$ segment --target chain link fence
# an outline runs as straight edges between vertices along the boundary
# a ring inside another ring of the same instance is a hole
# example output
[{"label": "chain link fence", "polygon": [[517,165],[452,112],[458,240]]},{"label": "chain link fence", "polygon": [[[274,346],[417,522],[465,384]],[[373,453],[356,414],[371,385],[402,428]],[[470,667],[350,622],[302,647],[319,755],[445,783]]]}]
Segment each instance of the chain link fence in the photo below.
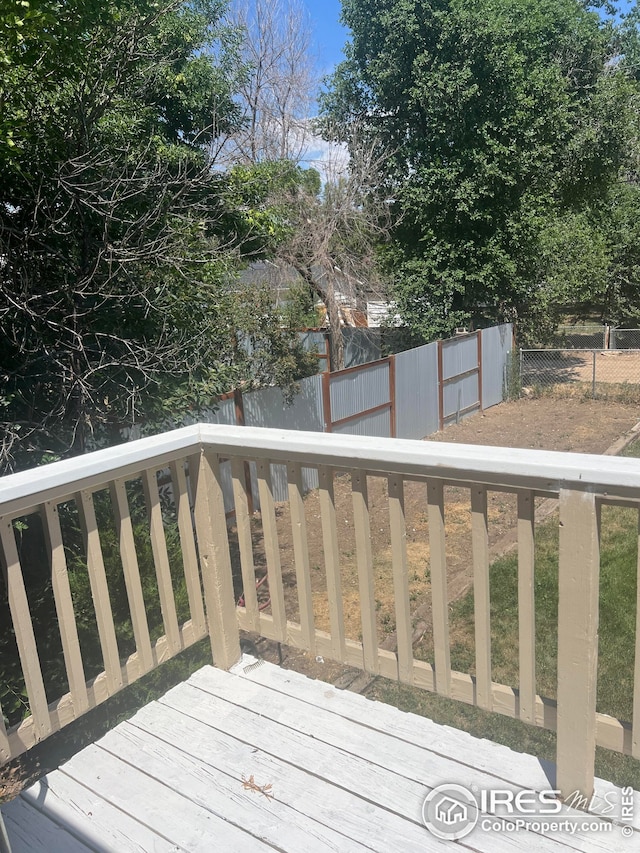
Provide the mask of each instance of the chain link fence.
[{"label": "chain link fence", "polygon": [[558,326],[551,342],[552,348],[561,349],[595,350],[618,349],[640,349],[640,328],[619,328],[605,324],[589,323],[581,324],[567,324]]},{"label": "chain link fence", "polygon": [[513,380],[517,383],[522,394],[529,395],[545,392],[562,393],[569,395],[580,394],[586,397],[605,399],[615,399],[632,402],[640,402],[640,349],[520,349],[517,375]]},{"label": "chain link fence", "polygon": [[640,329],[632,329],[614,328],[612,327],[610,331],[610,338],[609,347],[612,349],[640,349]]},{"label": "chain link fence", "polygon": [[604,349],[608,348],[607,339],[607,327],[601,324],[589,323],[581,324],[561,325],[557,328],[552,340],[552,345],[559,349]]}]

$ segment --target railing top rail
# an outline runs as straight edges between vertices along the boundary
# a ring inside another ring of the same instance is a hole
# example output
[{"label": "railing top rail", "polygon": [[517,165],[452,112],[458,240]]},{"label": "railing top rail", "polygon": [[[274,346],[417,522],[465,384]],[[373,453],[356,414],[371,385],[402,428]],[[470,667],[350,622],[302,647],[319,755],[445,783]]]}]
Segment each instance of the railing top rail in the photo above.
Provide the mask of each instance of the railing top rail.
[{"label": "railing top rail", "polygon": [[194,425],[144,438],[58,462],[48,464],[0,478],[0,515],[15,515],[51,500],[63,498],[81,490],[91,488],[140,471],[152,464],[162,465],[192,452],[199,453],[201,445],[199,425]]},{"label": "railing top rail", "polygon": [[444,479],[557,493],[562,488],[619,496],[637,496],[640,489],[640,460],[578,453],[493,447],[412,440],[316,433],[246,427],[238,428],[204,424],[200,426],[203,443],[223,454],[236,454],[240,451],[250,457],[266,457],[274,461],[292,460],[312,465],[319,464],[342,468],[359,468],[374,472],[436,477]]},{"label": "railing top rail", "polygon": [[374,472],[436,477],[447,480],[535,490],[553,494],[564,488],[619,497],[637,497],[640,489],[640,460],[583,454],[430,442],[221,425],[199,424],[0,478],[0,515],[14,516],[50,500],[60,499],[83,489],[94,488],[115,479],[135,474],[152,465],[160,467],[172,460],[209,448],[223,455],[242,455],[248,458],[267,458],[276,462],[297,461],[311,466],[320,464],[340,468],[358,468]]}]

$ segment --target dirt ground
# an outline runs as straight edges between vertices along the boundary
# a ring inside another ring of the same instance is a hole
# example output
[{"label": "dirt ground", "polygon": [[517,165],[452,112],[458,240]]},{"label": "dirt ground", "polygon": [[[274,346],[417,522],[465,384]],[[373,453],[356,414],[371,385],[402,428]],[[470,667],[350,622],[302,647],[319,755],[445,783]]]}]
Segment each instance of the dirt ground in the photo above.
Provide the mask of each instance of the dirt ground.
[{"label": "dirt ground", "polygon": [[640,406],[606,401],[547,396],[537,398],[516,400],[492,407],[482,414],[470,417],[459,424],[448,427],[445,431],[428,437],[428,440],[522,448],[535,448],[568,452],[603,453],[618,437],[627,432],[640,420]]},{"label": "dirt ground", "polygon": [[[429,437],[429,441],[543,449],[570,452],[603,453],[640,421],[640,406],[621,403],[547,396],[504,403]],[[431,658],[429,538],[427,519],[426,484],[418,482],[405,482],[404,499],[410,598],[415,643],[420,645],[420,657]],[[395,621],[387,483],[385,478],[369,476],[368,481],[371,531],[379,644],[387,648],[395,648]],[[472,582],[470,490],[449,485],[445,489],[446,542],[449,598],[451,602],[464,594]],[[343,605],[347,637],[357,640],[361,639],[358,585],[350,475],[338,472],[335,477],[335,503],[338,531]],[[319,497],[316,490],[305,498],[305,506],[316,628],[330,631]],[[515,496],[491,491],[488,501],[489,552],[493,560],[515,542],[516,509]],[[298,612],[290,517],[287,503],[276,507],[278,532],[288,618],[297,622]],[[328,681],[348,680],[348,668],[329,662],[317,662],[304,653],[288,649],[283,664]],[[259,513],[254,520],[254,550],[257,574],[267,572]],[[274,651],[265,640],[260,653],[272,658]]]},{"label": "dirt ground", "polygon": [[[583,391],[589,393],[593,380],[593,352],[580,350],[545,350],[526,353],[523,381],[525,385],[558,385],[579,383]],[[638,399],[638,382],[640,378],[640,353],[635,350],[606,350],[595,352],[595,363],[597,394],[604,397],[619,396],[626,393],[630,399]]]}]

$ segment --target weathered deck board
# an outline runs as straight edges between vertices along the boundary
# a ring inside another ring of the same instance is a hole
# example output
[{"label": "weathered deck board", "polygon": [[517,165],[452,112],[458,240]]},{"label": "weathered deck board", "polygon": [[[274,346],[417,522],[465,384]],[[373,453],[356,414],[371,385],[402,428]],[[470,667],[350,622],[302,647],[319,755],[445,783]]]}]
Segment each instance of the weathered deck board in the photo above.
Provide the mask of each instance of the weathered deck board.
[{"label": "weathered deck board", "polygon": [[[252,661],[245,658],[229,673],[207,666],[71,759],[2,809],[15,853],[58,853],[152,851],[303,851],[381,851],[476,851],[480,853],[519,853],[534,849],[543,853],[632,851],[640,847],[640,831],[628,842],[619,831],[549,837],[528,832],[498,834],[476,830],[460,842],[440,841],[429,834],[421,822],[421,805],[430,788],[445,782],[515,790],[550,785],[538,760],[354,694],[265,663],[245,669]],[[257,785],[271,785],[272,798],[243,786],[252,775]],[[613,787],[602,783],[597,790],[602,795]]]},{"label": "weathered deck board", "polygon": [[[265,725],[267,720],[276,721],[306,735],[313,745],[317,762],[325,745],[333,746],[338,754],[323,763],[321,774],[326,781],[348,786],[359,795],[373,799],[380,807],[421,824],[420,807],[428,791],[437,785],[454,780],[483,789],[509,789],[515,791],[534,786],[522,773],[521,758],[528,759],[529,768],[535,771],[535,785],[538,789],[552,787],[537,760],[414,715],[399,712],[396,708],[330,687],[322,682],[303,679],[296,673],[262,665],[238,683],[211,678],[211,669],[202,669],[192,677],[190,684],[235,707],[233,718],[245,709],[251,710]],[[611,852],[611,837],[591,834],[586,838],[577,833],[560,841],[535,834],[536,851],[558,851],[564,848]],[[530,849],[532,834],[520,832],[514,835],[493,834],[478,838],[474,833],[472,849],[492,851]],[[209,703],[197,711],[200,720],[208,707],[217,727],[227,710],[222,704],[213,706]],[[473,767],[477,743],[489,746],[488,759],[483,770]],[[191,694],[180,693],[181,708],[186,711],[199,701],[193,687]],[[357,771],[346,764],[343,755],[355,754],[364,761],[365,768]],[[376,784],[365,769],[380,767],[386,775],[386,784]],[[500,761],[490,757],[493,748],[501,750]],[[273,689],[267,695],[256,682]],[[346,719],[343,703],[352,708]],[[255,745],[265,749],[271,748],[256,740]],[[172,690],[162,701],[172,701]],[[414,781],[413,788],[407,786],[407,781]],[[408,812],[410,802],[416,807]]]},{"label": "weathered deck board", "polygon": [[96,850],[100,848],[90,848],[76,838],[62,826],[35,809],[22,798],[18,798],[2,808],[6,829],[14,850],[41,850],[64,851],[68,853],[84,853],[88,850]]}]

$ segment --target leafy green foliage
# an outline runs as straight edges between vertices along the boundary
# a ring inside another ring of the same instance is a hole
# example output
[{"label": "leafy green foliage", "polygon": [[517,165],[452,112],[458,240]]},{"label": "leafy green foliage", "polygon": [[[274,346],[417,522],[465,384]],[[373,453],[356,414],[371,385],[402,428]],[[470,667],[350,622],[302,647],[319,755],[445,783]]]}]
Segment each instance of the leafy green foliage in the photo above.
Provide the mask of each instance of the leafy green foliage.
[{"label": "leafy green foliage", "polygon": [[[236,282],[239,263],[262,227],[270,239],[278,234],[277,216],[249,206],[239,211],[239,180],[214,169],[210,154],[218,137],[235,126],[239,115],[234,99],[236,35],[219,24],[224,3],[217,0],[191,2],[111,0],[105,3],[71,0],[62,4],[38,4],[38,15],[25,12],[19,35],[12,24],[2,43],[7,66],[0,99],[3,140],[0,144],[0,308],[4,333],[0,393],[3,421],[0,467],[34,466],[47,454],[60,456],[119,439],[119,428],[145,418],[172,424],[239,382],[291,382],[310,370],[290,329],[261,294],[247,293]],[[237,343],[242,338],[253,340],[250,353]]]},{"label": "leafy green foliage", "polygon": [[387,179],[381,190],[393,201],[394,235],[381,257],[394,282],[394,293],[402,318],[425,339],[445,334],[477,315],[536,324],[552,304],[574,302],[606,291],[607,270],[600,238],[589,254],[596,266],[584,281],[586,260],[572,240],[584,247],[597,224],[592,210],[612,210],[610,193],[629,157],[629,144],[637,127],[636,88],[627,64],[619,58],[620,30],[577,0],[435,0],[429,4],[412,0],[343,0],[343,19],[354,35],[343,62],[333,76],[324,100],[324,113],[339,122],[365,121],[371,138],[392,152],[387,161]]},{"label": "leafy green foliage", "polygon": [[[35,514],[24,518],[17,526],[20,557],[48,700],[55,701],[67,692],[68,686],[54,599],[45,538],[40,517]],[[104,669],[82,530],[75,502],[59,505],[59,515],[78,634],[87,679],[94,677]],[[120,656],[123,660],[136,650],[118,538],[109,492],[99,491],[93,497],[107,584]],[[141,482],[135,479],[127,483],[127,494],[138,566],[149,629],[152,641],[164,634],[162,615],[145,499]],[[30,714],[25,685],[14,635],[8,628],[11,624],[5,588],[0,587],[0,604],[5,630],[0,632],[2,671],[0,701],[6,722],[13,725]],[[184,623],[190,615],[175,506],[166,482],[160,477],[160,490],[164,532],[179,625]]]}]

